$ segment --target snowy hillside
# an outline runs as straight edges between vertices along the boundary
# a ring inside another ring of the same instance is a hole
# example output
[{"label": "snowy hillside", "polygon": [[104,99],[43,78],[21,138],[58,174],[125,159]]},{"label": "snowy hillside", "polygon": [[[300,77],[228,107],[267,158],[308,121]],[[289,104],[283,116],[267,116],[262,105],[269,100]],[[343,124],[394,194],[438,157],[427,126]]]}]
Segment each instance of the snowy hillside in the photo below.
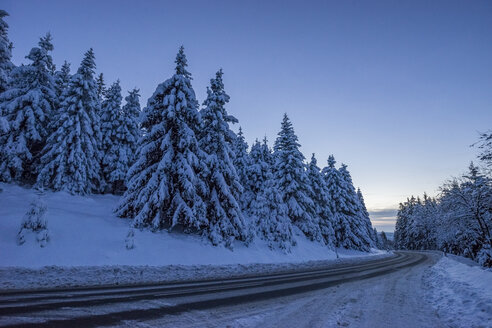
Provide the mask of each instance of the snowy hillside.
[{"label": "snowy hillside", "polygon": [[[168,265],[229,264],[299,262],[314,260],[336,259],[335,253],[320,243],[308,241],[299,230],[294,231],[297,246],[292,248],[291,253],[270,250],[263,240],[255,240],[247,247],[238,241],[233,251],[221,246],[214,246],[207,240],[195,235],[160,232],[156,233],[146,230],[141,231],[135,230],[135,249],[126,250],[125,241],[129,228],[130,220],[118,218],[112,212],[118,201],[119,197],[111,195],[73,196],[63,192],[46,192],[42,197],[47,206],[46,216],[50,240],[45,248],[39,247],[34,233],[26,234],[24,244],[19,246],[15,241],[23,217],[29,207],[30,201],[39,197],[35,190],[7,184],[0,184],[0,188],[4,190],[0,194],[0,267],[15,266],[35,268],[45,266],[147,265],[154,266]],[[340,250],[340,257],[364,256],[369,254],[355,251]]]}]

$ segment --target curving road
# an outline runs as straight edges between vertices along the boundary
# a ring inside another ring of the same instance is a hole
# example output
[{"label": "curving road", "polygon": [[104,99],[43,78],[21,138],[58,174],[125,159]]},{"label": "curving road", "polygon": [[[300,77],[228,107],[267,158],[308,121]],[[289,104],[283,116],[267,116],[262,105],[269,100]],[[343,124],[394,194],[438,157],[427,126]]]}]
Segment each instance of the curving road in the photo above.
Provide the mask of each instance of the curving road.
[{"label": "curving road", "polygon": [[[410,273],[410,278],[435,261],[436,255],[414,252],[395,252],[394,256],[355,264],[339,266],[307,271],[302,271],[229,279],[199,281],[169,284],[29,291],[0,293],[0,327],[51,327],[148,326],[228,326],[232,321],[237,326],[277,326],[288,327],[317,326],[311,321],[301,321],[317,315],[320,323],[330,322],[341,308],[343,304],[332,304],[320,309],[318,305],[334,301],[333,294],[328,299],[322,295],[333,290],[341,291],[364,283],[390,285],[392,280],[404,277]],[[351,325],[371,327],[384,327],[386,323],[391,324],[390,317],[368,315],[364,322],[337,320],[332,325]],[[318,294],[314,313],[312,305],[291,318],[293,305],[313,297]],[[423,325],[427,322],[438,328],[439,323],[431,318],[424,318]],[[393,282],[394,297],[404,297],[397,290],[399,285]],[[409,311],[409,317],[401,320],[411,320],[412,312],[418,309],[414,306]],[[392,299],[387,299],[379,306],[391,305]],[[282,309],[287,319],[280,325]],[[378,307],[377,301],[363,307]],[[331,307],[330,315],[321,315],[327,314],[326,307]],[[372,295],[366,295],[365,299],[370,299]],[[278,304],[286,305],[278,308]],[[405,292],[411,294],[411,289]],[[210,320],[210,314],[215,316]],[[371,313],[378,312],[373,309]]]}]

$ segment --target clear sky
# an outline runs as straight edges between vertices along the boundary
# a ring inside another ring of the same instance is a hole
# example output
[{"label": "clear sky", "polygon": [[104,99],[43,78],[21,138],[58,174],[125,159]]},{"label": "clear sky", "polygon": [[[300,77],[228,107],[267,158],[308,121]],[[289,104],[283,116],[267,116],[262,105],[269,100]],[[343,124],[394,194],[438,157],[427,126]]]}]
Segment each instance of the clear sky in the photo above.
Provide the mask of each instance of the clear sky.
[{"label": "clear sky", "polygon": [[9,35],[14,44],[13,60],[16,65],[27,61],[23,58],[42,36],[50,30],[54,38],[54,59],[58,68],[65,59],[72,63],[72,70],[76,70],[85,51],[94,47],[98,72],[103,72],[109,82],[120,79],[124,90],[139,86],[144,105],[157,85],[173,74],[175,54],[182,43],[185,47],[194,87],[200,102],[204,100],[206,85],[218,68],[224,68],[226,89],[231,98],[228,110],[238,118],[249,143],[266,135],[272,142],[279,129],[283,113],[287,112],[293,123],[306,157],[315,151],[320,165],[324,165],[329,154],[334,154],[338,162],[348,164],[355,184],[363,190],[375,227],[392,232],[394,210],[400,201],[413,194],[436,194],[439,185],[446,179],[460,174],[475,157],[476,150],[469,146],[477,140],[478,132],[492,128],[492,1],[484,1],[232,1],[53,1],[3,0],[1,6],[11,14],[6,20],[10,26]]}]

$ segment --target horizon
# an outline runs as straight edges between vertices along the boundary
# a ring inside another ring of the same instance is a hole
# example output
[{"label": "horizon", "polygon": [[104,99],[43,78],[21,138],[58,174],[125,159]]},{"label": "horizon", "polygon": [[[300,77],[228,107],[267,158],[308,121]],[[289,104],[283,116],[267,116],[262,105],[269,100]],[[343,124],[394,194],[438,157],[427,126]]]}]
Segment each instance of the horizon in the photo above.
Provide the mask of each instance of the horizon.
[{"label": "horizon", "polygon": [[[356,187],[361,187],[374,226],[380,231],[392,232],[398,204],[412,195],[435,195],[444,181],[465,171],[470,161],[476,160],[477,149],[469,147],[478,140],[478,132],[485,132],[492,117],[492,64],[491,3],[484,1],[469,3],[464,1],[406,2],[399,6],[385,0],[372,3],[351,3],[317,2],[309,8],[295,2],[270,3],[250,2],[246,4],[218,2],[213,5],[192,1],[177,4],[149,2],[144,9],[128,1],[70,3],[61,1],[18,1],[6,0],[3,8],[8,12],[9,36],[14,45],[12,61],[17,65],[28,62],[25,57],[41,36],[50,30],[55,48],[52,55],[58,69],[65,59],[71,63],[71,71],[75,72],[85,51],[92,47],[96,54],[97,73],[104,73],[107,85],[120,78],[124,96],[133,87],[140,88],[142,108],[158,85],[173,74],[175,54],[182,43],[185,47],[194,88],[200,103],[205,99],[207,84],[219,68],[223,68],[226,91],[231,97],[227,110],[238,119],[246,138],[249,145],[257,138],[267,137],[271,147],[279,130],[283,113],[288,112],[307,160],[314,151],[320,166],[325,166],[328,155],[334,154],[338,164],[347,163]],[[187,12],[185,24],[176,16],[175,12]],[[29,23],[36,20],[36,30]],[[77,11],[77,16],[66,15]]]}]

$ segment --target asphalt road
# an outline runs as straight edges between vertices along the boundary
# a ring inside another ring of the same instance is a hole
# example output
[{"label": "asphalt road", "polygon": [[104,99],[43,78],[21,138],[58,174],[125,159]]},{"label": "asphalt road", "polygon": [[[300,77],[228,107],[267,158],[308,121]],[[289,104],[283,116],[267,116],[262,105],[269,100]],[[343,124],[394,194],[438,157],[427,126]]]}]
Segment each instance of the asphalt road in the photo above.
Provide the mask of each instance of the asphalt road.
[{"label": "asphalt road", "polygon": [[117,326],[126,322],[142,320],[149,321],[172,315],[178,315],[189,311],[206,310],[252,303],[295,295],[397,272],[402,269],[412,267],[430,260],[431,254],[412,252],[395,252],[394,256],[381,259],[365,261],[361,263],[339,266],[307,271],[296,271],[278,274],[261,275],[230,279],[211,280],[155,285],[126,286],[26,291],[8,292],[0,293],[0,327],[86,327]]}]

